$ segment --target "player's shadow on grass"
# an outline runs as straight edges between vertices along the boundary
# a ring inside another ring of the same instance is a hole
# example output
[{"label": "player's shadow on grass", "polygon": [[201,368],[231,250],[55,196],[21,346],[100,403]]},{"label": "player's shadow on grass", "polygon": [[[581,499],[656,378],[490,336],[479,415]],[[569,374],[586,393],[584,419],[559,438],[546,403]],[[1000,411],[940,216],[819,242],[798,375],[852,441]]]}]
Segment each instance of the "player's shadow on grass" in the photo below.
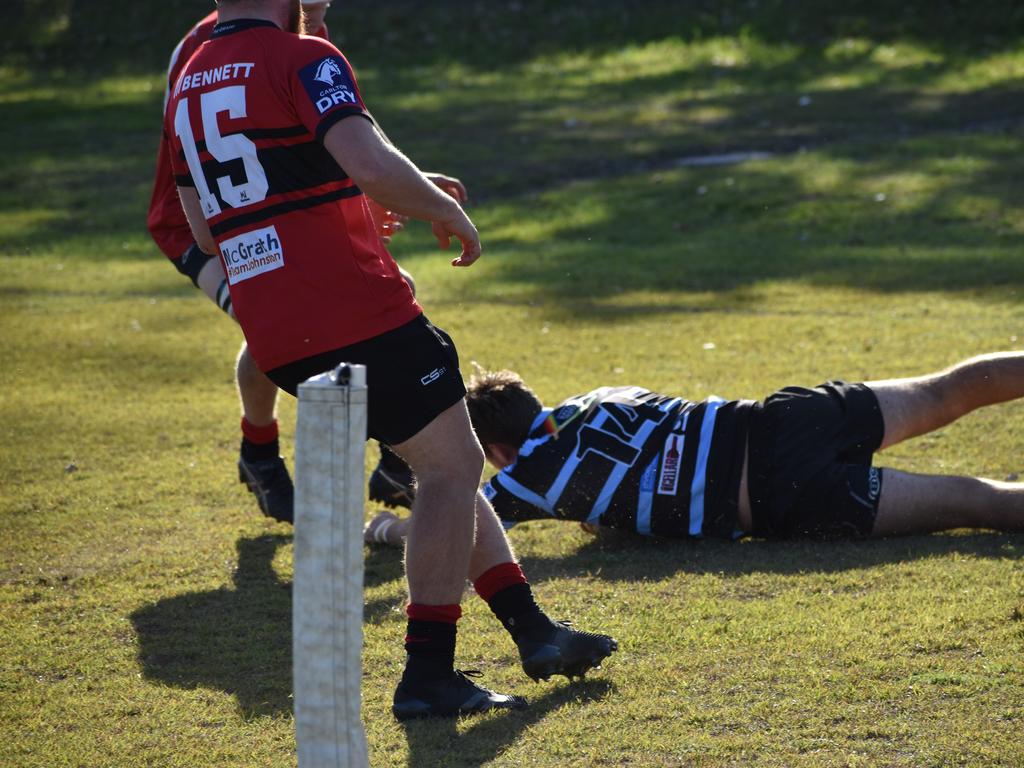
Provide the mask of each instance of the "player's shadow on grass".
[{"label": "player's shadow on grass", "polygon": [[237,542],[238,562],[232,586],[203,592],[188,593],[164,599],[135,611],[130,617],[138,637],[140,666],[145,679],[185,689],[207,688],[225,691],[236,696],[241,711],[246,718],[288,712],[292,710],[291,583],[281,581],[271,565],[277,548],[290,542],[291,535],[266,535],[253,538],[242,538]]},{"label": "player's shadow on grass", "polygon": [[836,573],[848,570],[957,554],[977,558],[1024,559],[1024,536],[985,532],[924,535],[861,541],[798,541],[776,542],[760,540],[733,542],[714,540],[693,541],[650,538],[604,530],[600,535],[584,543],[569,555],[558,557],[524,557],[521,564],[532,582],[585,573],[602,580],[617,581],[656,580],[681,573],[739,576],[755,573],[790,575],[805,573]]},{"label": "player's shadow on grass", "polygon": [[581,705],[601,700],[614,692],[615,686],[606,680],[584,680],[555,688],[540,696],[529,696],[529,707],[524,710],[500,712],[466,721],[471,724],[461,732],[457,721],[444,719],[416,720],[403,723],[408,745],[408,767],[413,768],[437,764],[438,755],[446,755],[445,766],[469,768],[486,764],[495,759],[529,728],[540,721],[550,712],[570,704]]}]

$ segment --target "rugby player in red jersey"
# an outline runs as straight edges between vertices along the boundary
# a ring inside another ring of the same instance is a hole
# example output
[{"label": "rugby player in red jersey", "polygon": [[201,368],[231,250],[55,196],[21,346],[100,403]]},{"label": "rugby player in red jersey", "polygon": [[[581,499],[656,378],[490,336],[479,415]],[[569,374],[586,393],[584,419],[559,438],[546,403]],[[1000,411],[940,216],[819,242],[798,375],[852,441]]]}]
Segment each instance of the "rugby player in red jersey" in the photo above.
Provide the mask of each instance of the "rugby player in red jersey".
[{"label": "rugby player in red jersey", "polygon": [[389,210],[430,222],[442,248],[454,237],[462,246],[453,266],[470,266],[482,253],[476,228],[457,202],[430,181],[380,133],[366,109],[348,61],[327,41],[288,33],[301,19],[299,0],[220,0],[218,22],[209,41],[196,51],[174,84],[164,120],[179,194],[197,244],[223,259],[234,309],[255,362],[278,386],[294,395],[300,382],[343,361],[367,365],[369,393],[368,434],[395,449],[415,471],[418,482],[405,562],[409,591],[406,668],[394,695],[393,712],[400,719],[525,706],[523,699],[483,689],[454,668],[456,625],[467,575],[515,640],[525,672],[533,678],[582,675],[618,648],[613,638],[578,631],[549,619],[538,607],[495,514],[477,488],[484,457],[469,421],[456,349],[449,336],[427,320],[373,226],[367,195]]},{"label": "rugby player in red jersey", "polygon": [[[291,522],[293,515],[293,485],[279,450],[276,410],[277,386],[260,371],[243,341],[236,363],[236,377],[242,412],[242,441],[238,465],[240,478],[254,494],[262,511],[276,520]],[[165,133],[161,141],[147,222],[152,237],[174,266],[223,309],[229,316],[234,317],[227,281],[219,258],[205,253],[195,243],[182,209],[174,182],[168,150],[168,138]],[[410,490],[413,477],[404,462],[382,445],[380,463],[371,476],[368,496],[389,506],[411,504]],[[168,91],[195,50],[210,38],[217,16],[215,10],[199,21],[179,43],[171,54],[167,84]],[[329,39],[324,16],[331,3],[323,0],[302,0],[307,30],[318,38]],[[368,199],[377,230],[386,243],[402,226],[401,218]],[[430,174],[431,181],[463,203],[467,192],[459,180],[440,174]],[[412,276],[403,270],[402,275],[413,287]]]},{"label": "rugby player in red jersey", "polygon": [[[975,357],[929,375],[852,384],[832,381],[813,388],[787,387],[761,401],[707,399],[700,403],[657,394],[638,387],[603,387],[546,410],[518,375],[508,370],[474,376],[467,399],[471,418],[489,461],[500,470],[483,490],[506,526],[523,520],[551,518],[645,534],[680,538],[706,536],[736,538],[748,534],[769,539],[886,537],[964,528],[1024,531],[1024,483],[916,474],[872,467],[873,452],[944,426],[979,407],[1024,397],[1024,352],[1001,352]],[[366,526],[367,541],[400,544],[410,522],[382,512]]]}]

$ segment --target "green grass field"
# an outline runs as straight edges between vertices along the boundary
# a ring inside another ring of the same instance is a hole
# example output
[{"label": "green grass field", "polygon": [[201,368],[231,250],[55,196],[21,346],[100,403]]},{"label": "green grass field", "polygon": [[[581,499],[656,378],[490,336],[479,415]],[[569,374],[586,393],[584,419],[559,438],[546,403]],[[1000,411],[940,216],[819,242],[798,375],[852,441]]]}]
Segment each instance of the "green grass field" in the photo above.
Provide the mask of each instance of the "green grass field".
[{"label": "green grass field", "polygon": [[[458,175],[469,188],[486,255],[470,270],[453,270],[420,223],[394,241],[394,255],[415,274],[428,316],[456,337],[464,364],[516,368],[548,402],[603,384],[634,383],[687,396],[761,397],[785,384],[916,374],[986,350],[1020,348],[1024,329],[1024,202],[1019,169],[1024,111],[1024,12],[1013,2],[791,3],[780,0],[640,4],[402,0],[375,6],[338,2],[328,16],[335,37],[357,67],[365,98],[393,139],[422,167]],[[157,3],[16,0],[0,10],[0,386],[0,766],[37,767],[294,766],[290,632],[291,529],[265,520],[234,476],[239,423],[232,366],[241,334],[164,261],[144,228],[160,122],[163,65],[177,38],[212,4],[203,0]],[[523,712],[399,727],[388,711],[401,666],[404,590],[399,552],[367,549],[363,696],[373,766],[1022,766],[1024,756],[1024,537],[975,532],[864,543],[673,542],[584,534],[575,527],[536,521],[510,533],[536,592],[552,615],[617,635],[622,650],[584,683],[530,683],[518,669],[514,649],[481,600],[466,596],[458,665],[483,670],[491,686],[528,696],[533,706]],[[1024,472],[1024,405],[1008,403],[886,453],[878,463],[920,472],[980,474],[1001,479]],[[741,150],[771,153],[753,162],[709,168],[680,159]],[[280,408],[289,462],[295,404]]]}]

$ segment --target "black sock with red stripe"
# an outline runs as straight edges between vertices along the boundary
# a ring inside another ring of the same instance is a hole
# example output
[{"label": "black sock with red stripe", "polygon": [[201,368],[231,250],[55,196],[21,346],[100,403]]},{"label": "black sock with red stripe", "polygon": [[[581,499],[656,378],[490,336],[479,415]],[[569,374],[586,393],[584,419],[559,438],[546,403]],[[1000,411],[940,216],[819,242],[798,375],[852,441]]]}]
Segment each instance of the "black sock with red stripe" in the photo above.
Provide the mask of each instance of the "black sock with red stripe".
[{"label": "black sock with red stripe", "polygon": [[410,603],[407,607],[408,620],[405,641],[407,660],[403,680],[415,682],[436,679],[451,674],[454,668],[457,622],[461,615],[461,608],[458,604],[444,605],[429,605]]},{"label": "black sock with red stripe", "polygon": [[241,447],[241,455],[244,460],[251,462],[277,458],[280,453],[278,423],[275,418],[270,424],[263,426],[257,426],[252,424],[243,416],[241,420],[241,429],[243,436]]},{"label": "black sock with red stripe", "polygon": [[519,565],[513,561],[492,567],[473,582],[477,592],[488,604],[494,614],[502,623],[515,641],[522,630],[546,618],[532,596],[532,591]]}]

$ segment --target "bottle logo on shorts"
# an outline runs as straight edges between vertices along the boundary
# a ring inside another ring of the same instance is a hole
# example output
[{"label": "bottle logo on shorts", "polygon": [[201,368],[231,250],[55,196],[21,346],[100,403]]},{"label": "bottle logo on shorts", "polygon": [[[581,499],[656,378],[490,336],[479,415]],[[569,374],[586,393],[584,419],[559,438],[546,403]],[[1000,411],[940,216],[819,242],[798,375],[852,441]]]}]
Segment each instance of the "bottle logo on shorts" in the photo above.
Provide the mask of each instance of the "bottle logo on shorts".
[{"label": "bottle logo on shorts", "polygon": [[433,383],[442,377],[446,372],[446,367],[441,367],[433,370],[421,378],[421,385],[426,386]]}]

